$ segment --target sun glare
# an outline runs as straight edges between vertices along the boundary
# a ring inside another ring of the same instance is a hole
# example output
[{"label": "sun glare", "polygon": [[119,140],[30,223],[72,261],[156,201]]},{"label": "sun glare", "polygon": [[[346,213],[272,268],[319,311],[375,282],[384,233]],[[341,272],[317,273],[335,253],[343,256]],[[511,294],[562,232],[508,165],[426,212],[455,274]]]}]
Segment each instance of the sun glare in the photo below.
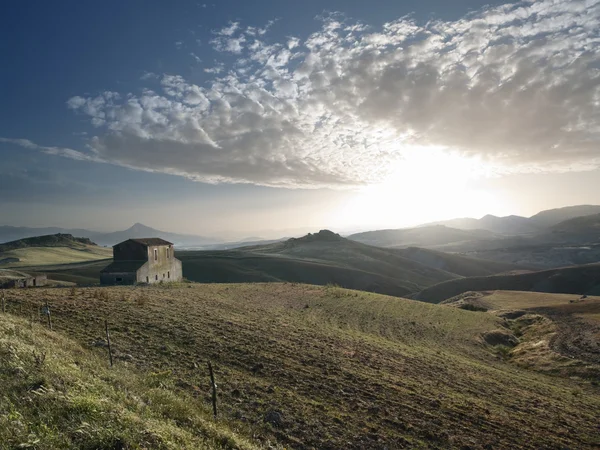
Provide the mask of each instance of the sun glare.
[{"label": "sun glare", "polygon": [[389,175],[380,183],[362,188],[354,197],[340,207],[336,214],[337,221],[347,224],[366,225],[383,225],[391,228],[415,225],[421,223],[455,217],[484,215],[495,198],[490,193],[474,187],[474,181],[487,174],[486,166],[478,160],[447,152],[443,149],[422,148],[411,151],[389,171]]}]

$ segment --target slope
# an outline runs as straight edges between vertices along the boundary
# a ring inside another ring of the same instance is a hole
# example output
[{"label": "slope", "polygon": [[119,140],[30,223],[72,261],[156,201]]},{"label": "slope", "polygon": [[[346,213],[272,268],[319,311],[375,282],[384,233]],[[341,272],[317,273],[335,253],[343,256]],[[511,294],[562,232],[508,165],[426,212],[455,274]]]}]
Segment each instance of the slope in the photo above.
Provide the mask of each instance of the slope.
[{"label": "slope", "polygon": [[578,217],[591,215],[600,214],[600,205],[575,205],[577,206],[572,206],[542,211],[531,217],[530,220],[539,226],[546,227],[550,227],[564,221]]},{"label": "slope", "polygon": [[[198,403],[210,404],[204,385],[207,377],[200,362],[212,360],[219,386],[220,415],[233,429],[240,423],[266,447],[278,445],[288,448],[495,448],[593,448],[600,443],[597,426],[600,398],[597,387],[579,380],[549,376],[522,369],[498,357],[495,349],[484,344],[481,335],[503,328],[504,320],[489,314],[330,287],[270,283],[266,284],[86,288],[71,293],[67,288],[10,292],[9,311],[18,313],[20,306],[27,315],[30,306],[45,298],[52,308],[55,327],[105,358],[105,349],[93,346],[104,329],[99,317],[108,317],[117,369],[129,361],[143,371],[154,372],[157,383],[199,396]],[[194,413],[197,403],[190,402],[181,414]],[[130,380],[122,376],[126,388]]]},{"label": "slope", "polygon": [[443,270],[464,277],[483,276],[528,269],[524,266],[515,264],[466,257],[461,255],[442,252],[434,250],[415,247],[395,250],[401,255],[406,258],[427,266]]},{"label": "slope", "polygon": [[494,233],[486,230],[471,230],[467,231],[442,225],[433,225],[420,227],[403,229],[376,230],[348,235],[348,239],[370,245],[382,247],[408,247],[413,246],[426,247],[430,247],[453,243],[476,240],[492,239],[496,237]]},{"label": "slope", "polygon": [[0,384],[2,388],[0,399],[0,449],[33,448],[41,450],[83,448],[98,449],[151,448],[219,449],[226,448],[257,448],[250,440],[235,433],[224,423],[215,424],[210,417],[208,410],[200,401],[161,382],[155,374],[142,375],[122,362],[112,368],[108,367],[107,360],[58,333],[49,332],[37,324],[28,325],[26,321],[3,313],[0,317]]},{"label": "slope", "polygon": [[440,281],[452,279],[459,276],[405,258],[393,250],[374,247],[351,241],[327,230],[322,230],[318,233],[271,244],[247,247],[229,251],[195,252],[177,252],[184,265],[184,276],[192,281],[215,282],[284,281],[322,284],[332,283],[351,288],[395,295],[405,295]]},{"label": "slope", "polygon": [[464,278],[441,283],[427,288],[412,297],[416,299],[427,302],[438,303],[450,298],[469,291],[490,291],[494,290],[527,291],[553,293],[562,293],[594,295],[600,294],[600,264],[585,265],[540,271],[514,274]]},{"label": "slope", "polygon": [[32,237],[6,243],[0,245],[0,267],[15,267],[38,266],[91,261],[110,258],[113,250],[97,246],[87,238],[76,238],[69,234],[52,235]]}]

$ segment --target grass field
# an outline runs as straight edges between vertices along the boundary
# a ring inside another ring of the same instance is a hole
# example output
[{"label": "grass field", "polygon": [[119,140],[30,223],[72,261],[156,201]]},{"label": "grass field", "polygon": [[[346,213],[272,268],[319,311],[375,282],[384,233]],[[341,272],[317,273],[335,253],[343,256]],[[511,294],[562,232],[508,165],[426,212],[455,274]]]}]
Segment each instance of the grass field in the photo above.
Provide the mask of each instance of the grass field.
[{"label": "grass field", "polygon": [[214,423],[208,410],[199,400],[180,392],[176,394],[160,386],[160,377],[153,373],[139,375],[122,364],[112,368],[107,367],[105,358],[100,357],[60,334],[50,332],[38,324],[30,324],[26,320],[4,315],[0,319],[0,381],[2,388],[0,399],[0,449],[28,448],[53,450],[78,448],[99,449],[134,448],[214,449],[229,448],[258,448],[224,424]]},{"label": "grass field", "polygon": [[118,370],[125,368],[136,373],[161,373],[163,389],[175,395],[193,396],[205,409],[209,403],[205,362],[210,359],[215,366],[223,426],[245,433],[264,448],[275,443],[290,448],[596,448],[600,443],[597,418],[600,413],[600,393],[598,385],[587,380],[547,375],[516,364],[483,341],[482,335],[499,330],[509,331],[506,319],[490,313],[470,311],[338,288],[284,283],[261,284],[179,285],[143,287],[7,290],[8,312],[29,316],[30,309],[47,300],[51,306],[56,333],[64,334],[101,358],[106,358],[106,350],[98,345],[103,340],[103,318],[109,319]]},{"label": "grass field", "polygon": [[18,259],[18,262],[10,262],[6,264],[0,264],[0,268],[11,268],[33,266],[55,265],[62,264],[86,262],[103,259],[112,258],[112,249],[95,246],[82,246],[82,248],[58,247],[30,247],[11,250],[0,253],[0,260],[7,259]]}]

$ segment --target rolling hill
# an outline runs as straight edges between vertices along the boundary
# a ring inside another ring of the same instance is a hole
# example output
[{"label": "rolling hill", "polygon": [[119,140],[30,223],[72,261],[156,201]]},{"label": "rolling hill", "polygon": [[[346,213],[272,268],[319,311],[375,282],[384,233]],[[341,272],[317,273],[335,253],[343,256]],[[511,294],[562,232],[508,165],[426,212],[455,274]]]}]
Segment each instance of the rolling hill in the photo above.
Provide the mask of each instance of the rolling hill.
[{"label": "rolling hill", "polygon": [[529,218],[533,222],[537,225],[544,227],[550,227],[573,218],[600,214],[600,205],[575,205],[577,206],[572,206],[542,211]]},{"label": "rolling hill", "polygon": [[6,243],[0,245],[0,267],[4,268],[38,266],[86,262],[100,260],[105,260],[112,257],[112,249],[103,248],[96,245],[87,238],[76,238],[69,234],[56,234],[52,235],[32,237]]},{"label": "rolling hill", "polygon": [[350,288],[394,295],[403,295],[420,290],[419,286],[428,286],[437,282],[457,278],[457,275],[407,259],[393,250],[374,247],[351,241],[327,230],[322,230],[318,233],[271,244],[246,247],[225,251],[184,251],[176,253],[183,263],[184,276],[190,280],[201,282],[242,282],[281,281],[298,282],[323,285],[331,283]]},{"label": "rolling hill", "polygon": [[528,291],[550,293],[562,293],[594,295],[600,295],[600,264],[585,265],[540,271],[503,275],[499,275],[483,277],[473,277],[447,281],[427,288],[412,297],[418,300],[433,303],[438,303],[466,292],[473,291],[491,291],[496,290],[519,291]]},{"label": "rolling hill", "polygon": [[[526,366],[521,355],[536,356],[539,330],[492,314],[336,288],[283,283],[168,286],[22,290],[11,292],[7,303],[9,315],[22,313],[26,320],[0,318],[1,355],[7,370],[0,370],[3,392],[1,408],[12,412],[0,421],[19,421],[23,426],[0,426],[0,438],[12,448],[37,439],[37,448],[82,448],[114,448],[118,438],[122,447],[211,448],[215,440],[225,448],[244,448],[248,441],[261,448],[438,448],[442,449],[487,448],[597,448],[600,442],[597,431],[600,394],[594,380],[599,380],[597,366],[580,353],[562,357],[564,350],[549,344],[542,348],[552,354],[544,362],[559,371],[549,376],[535,366]],[[29,331],[29,311],[44,299],[53,310],[54,332],[43,331],[37,322]],[[211,401],[205,361],[212,361],[218,386],[219,420],[211,427],[205,417]],[[109,370],[102,317],[108,319],[116,367]],[[520,325],[519,343],[512,350],[490,342],[490,337],[512,336]],[[586,377],[570,378],[566,360],[589,367]],[[45,354],[45,363],[36,363],[35,355]],[[575,320],[578,311],[567,311]]]},{"label": "rolling hill", "polygon": [[39,228],[0,226],[0,243],[5,242],[19,240],[44,235],[68,234],[90,239],[102,246],[111,246],[130,238],[159,237],[172,242],[179,246],[201,246],[215,244],[221,242],[221,240],[208,237],[182,234],[161,231],[139,223],[137,223],[125,230],[112,232],[107,233],[83,229],[69,229],[53,227]]},{"label": "rolling hill", "polygon": [[353,234],[347,237],[348,239],[370,245],[381,247],[432,247],[439,246],[451,243],[459,243],[477,240],[493,239],[497,236],[490,231],[484,230],[463,230],[442,225],[432,225],[414,228],[381,230],[371,231]]}]

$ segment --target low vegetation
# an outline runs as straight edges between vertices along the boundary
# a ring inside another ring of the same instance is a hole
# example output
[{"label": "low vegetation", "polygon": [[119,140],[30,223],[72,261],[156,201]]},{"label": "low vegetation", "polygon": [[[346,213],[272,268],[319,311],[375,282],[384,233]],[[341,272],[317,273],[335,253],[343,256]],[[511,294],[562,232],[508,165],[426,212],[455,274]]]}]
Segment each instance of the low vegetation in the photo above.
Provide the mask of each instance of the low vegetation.
[{"label": "low vegetation", "polygon": [[[22,314],[27,320],[6,322],[14,346],[24,346],[19,353],[29,369],[35,362],[33,351],[44,351],[52,367],[83,377],[78,384],[68,377],[51,375],[48,385],[61,394],[63,379],[68,392],[91,386],[92,406],[83,407],[89,427],[115,428],[107,422],[117,414],[99,399],[115,399],[115,409],[131,407],[135,418],[130,443],[161,426],[181,427],[187,439],[206,439],[210,445],[252,445],[239,436],[251,436],[257,446],[269,447],[275,444],[291,448],[596,448],[600,443],[596,422],[600,411],[600,389],[589,380],[547,375],[514,363],[516,347],[502,350],[484,340],[484,336],[499,330],[511,335],[510,321],[493,313],[472,311],[326,286],[299,285],[290,283],[206,285],[187,284],[135,287],[10,290],[6,300],[9,314]],[[212,360],[217,379],[220,426],[213,436],[205,416],[210,403],[205,363]],[[46,423],[33,413],[45,404],[11,401],[11,408],[28,418],[29,430]],[[157,399],[146,400],[159,386],[160,397],[185,399],[184,405],[165,414]],[[55,332],[41,331],[36,307],[49,302]],[[109,322],[116,366],[109,370],[103,335],[104,317]],[[37,402],[37,395],[21,385],[10,386],[11,395],[29,395]],[[65,405],[50,402],[60,411],[43,413],[63,418]],[[78,369],[79,353],[91,362]],[[28,330],[31,311],[35,313],[33,334]],[[78,410],[73,408],[69,420],[76,421]],[[89,411],[102,411],[97,420]],[[187,416],[196,417],[191,424],[183,419]],[[171,437],[173,431],[155,433]],[[64,353],[74,351],[76,359]]]},{"label": "low vegetation", "polygon": [[105,359],[58,333],[49,332],[41,326],[3,314],[0,318],[0,382],[2,389],[0,400],[0,449],[28,448],[33,449],[119,449],[132,448],[195,449],[199,448],[220,449],[224,448],[251,449],[257,447],[223,423],[214,422],[205,406],[197,399],[180,391],[175,391],[162,373],[152,372],[142,375],[134,372],[122,360],[117,367],[109,368]]}]

